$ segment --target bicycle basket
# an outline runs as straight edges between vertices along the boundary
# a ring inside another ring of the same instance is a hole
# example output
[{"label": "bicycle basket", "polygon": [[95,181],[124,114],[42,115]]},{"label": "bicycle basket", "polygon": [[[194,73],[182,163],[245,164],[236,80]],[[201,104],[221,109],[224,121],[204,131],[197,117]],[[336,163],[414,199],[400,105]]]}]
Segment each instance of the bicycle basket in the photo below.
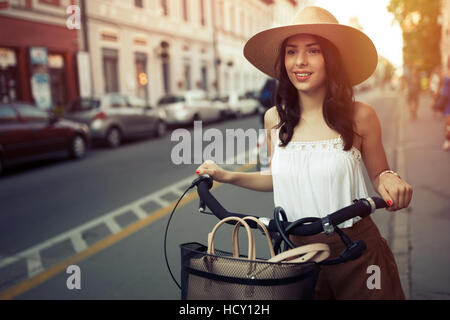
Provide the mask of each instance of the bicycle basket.
[{"label": "bicycle basket", "polygon": [[294,263],[283,262],[277,263],[260,260],[249,260],[244,255],[239,258],[233,258],[231,253],[215,249],[215,254],[207,254],[208,246],[193,242],[180,244],[181,252],[181,292],[183,300],[309,300],[314,299],[314,290],[321,267],[316,262]]}]

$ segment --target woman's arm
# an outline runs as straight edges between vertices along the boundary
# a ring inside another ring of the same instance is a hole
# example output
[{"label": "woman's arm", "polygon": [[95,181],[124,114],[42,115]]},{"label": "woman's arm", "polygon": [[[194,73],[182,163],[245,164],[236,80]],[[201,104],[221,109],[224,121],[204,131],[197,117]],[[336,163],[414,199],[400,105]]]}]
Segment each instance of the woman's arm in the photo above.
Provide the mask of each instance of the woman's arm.
[{"label": "woman's arm", "polygon": [[[268,192],[273,191],[272,175],[269,169],[263,172],[234,172],[225,170],[210,160],[206,160],[196,171],[197,175],[208,174],[215,180],[219,182],[228,183],[241,187],[257,191]],[[274,107],[266,111],[264,119],[267,139],[267,147],[269,158],[270,160],[272,156],[271,148],[272,144],[271,139],[270,130],[276,123],[276,118],[273,112],[277,113]]]},{"label": "woman's arm", "polygon": [[356,130],[362,137],[361,151],[363,160],[374,188],[385,201],[391,204],[387,210],[394,211],[407,207],[411,200],[413,191],[411,186],[406,182],[396,175],[390,173],[384,174],[380,177],[381,173],[390,169],[387,160],[384,148],[382,142],[382,135],[380,122],[374,109],[370,106],[357,101],[355,104],[355,118]]}]

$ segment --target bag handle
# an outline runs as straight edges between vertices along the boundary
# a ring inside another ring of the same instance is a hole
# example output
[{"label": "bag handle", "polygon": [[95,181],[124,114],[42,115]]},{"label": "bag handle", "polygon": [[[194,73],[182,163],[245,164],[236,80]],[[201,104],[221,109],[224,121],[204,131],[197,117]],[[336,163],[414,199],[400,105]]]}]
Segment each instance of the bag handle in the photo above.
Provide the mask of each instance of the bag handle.
[{"label": "bag handle", "polygon": [[[255,222],[262,230],[262,231],[266,237],[267,240],[270,253],[270,257],[272,258],[276,255],[275,254],[273,246],[271,239],[270,234],[267,228],[260,220],[255,217],[251,216],[248,216],[241,219],[246,220],[251,220]],[[233,235],[233,256],[237,255],[238,257],[239,255],[239,242],[238,240],[240,223],[239,222],[234,226]]]},{"label": "bag handle", "polygon": [[285,251],[268,260],[268,262],[274,262],[299,263],[306,262],[312,260],[318,263],[328,258],[330,254],[330,249],[328,245],[323,243],[313,243],[315,244],[310,244],[299,247]]},{"label": "bag handle", "polygon": [[[238,221],[239,225],[242,224],[245,228],[247,232],[248,238],[248,256],[249,260],[255,260],[256,257],[254,240],[252,232],[249,226],[242,218],[236,217],[231,216],[223,219],[217,223],[213,229],[208,235],[208,248],[207,253],[215,256],[214,243],[214,238],[216,233],[220,226],[227,222],[232,221]],[[239,258],[239,254],[235,252],[233,252],[233,258]]]}]

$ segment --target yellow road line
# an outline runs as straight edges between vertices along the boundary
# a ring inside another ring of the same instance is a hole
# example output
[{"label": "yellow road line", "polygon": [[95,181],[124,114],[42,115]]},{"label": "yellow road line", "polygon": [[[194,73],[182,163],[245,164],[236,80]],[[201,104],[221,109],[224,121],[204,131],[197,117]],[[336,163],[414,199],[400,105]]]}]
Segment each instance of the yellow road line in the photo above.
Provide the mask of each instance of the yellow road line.
[{"label": "yellow road line", "polygon": [[[76,254],[36,275],[0,293],[0,300],[10,300],[26,292],[48,280],[60,273],[66,270],[68,266],[75,264],[109,247],[143,228],[166,215],[173,210],[173,208],[178,200],[176,200],[166,207],[158,209],[145,218],[130,225],[119,232],[101,240],[80,253]],[[178,208],[198,198],[198,193],[192,193],[185,196],[179,203]],[[241,172],[249,170],[256,165],[250,164],[246,164],[235,170]],[[223,184],[215,181],[212,190]]]}]

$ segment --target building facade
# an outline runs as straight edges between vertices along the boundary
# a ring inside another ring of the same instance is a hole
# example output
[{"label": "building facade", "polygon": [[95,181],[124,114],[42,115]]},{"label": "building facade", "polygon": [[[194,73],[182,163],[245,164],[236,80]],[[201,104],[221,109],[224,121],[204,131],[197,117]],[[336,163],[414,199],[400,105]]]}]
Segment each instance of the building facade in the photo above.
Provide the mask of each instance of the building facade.
[{"label": "building facade", "polygon": [[447,63],[449,63],[450,59],[450,0],[442,0],[441,15],[442,26],[441,31],[441,58],[443,69],[447,67]]},{"label": "building facade", "polygon": [[177,94],[187,90],[206,90],[211,96],[217,93],[222,95],[234,91],[240,93],[261,88],[267,77],[246,61],[242,53],[245,42],[253,35],[266,28],[273,26],[275,14],[280,19],[290,21],[298,8],[299,2],[292,0],[102,0],[90,0],[86,2],[87,35],[92,75],[92,95],[98,95],[113,92],[139,96],[154,104],[165,94]]},{"label": "building facade", "polygon": [[36,103],[41,108],[63,107],[69,100],[78,96],[78,84],[76,58],[76,54],[78,50],[78,31],[74,29],[69,29],[66,24],[68,18],[67,7],[78,2],[71,0],[1,0],[0,8],[0,102],[6,102],[18,100]]}]

